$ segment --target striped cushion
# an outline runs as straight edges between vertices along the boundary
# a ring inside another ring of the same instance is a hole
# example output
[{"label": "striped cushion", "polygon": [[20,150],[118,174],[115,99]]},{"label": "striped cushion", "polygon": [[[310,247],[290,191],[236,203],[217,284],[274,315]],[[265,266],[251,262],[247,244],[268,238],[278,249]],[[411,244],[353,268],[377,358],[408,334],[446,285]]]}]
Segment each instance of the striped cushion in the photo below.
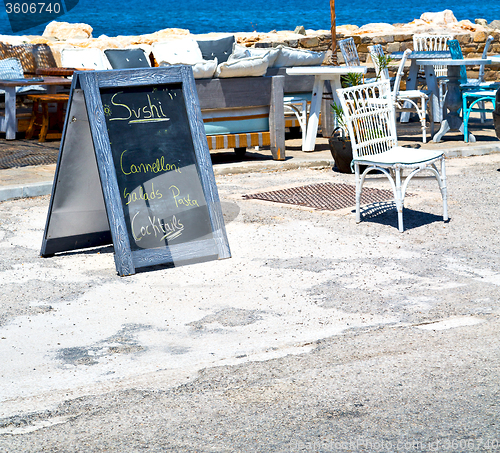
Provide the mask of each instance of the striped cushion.
[{"label": "striped cushion", "polygon": [[254,107],[250,108],[244,108],[217,110],[204,110],[202,113],[206,135],[214,135],[237,134],[245,133],[269,131],[269,109],[265,107]]},{"label": "striped cushion", "polygon": [[258,146],[270,146],[270,132],[258,132],[256,133],[224,135],[207,136],[208,146],[210,150],[221,149],[242,148],[246,148]]}]

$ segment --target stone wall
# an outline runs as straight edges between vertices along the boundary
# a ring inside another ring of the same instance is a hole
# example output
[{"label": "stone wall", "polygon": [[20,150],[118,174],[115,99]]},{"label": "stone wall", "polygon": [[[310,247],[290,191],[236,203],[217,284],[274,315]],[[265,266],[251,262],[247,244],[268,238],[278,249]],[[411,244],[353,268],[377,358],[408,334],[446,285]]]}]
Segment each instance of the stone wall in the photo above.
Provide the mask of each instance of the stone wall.
[{"label": "stone wall", "polygon": [[[355,41],[361,62],[369,67],[368,73],[369,77],[375,73],[368,51],[368,46],[375,44],[381,44],[386,54],[413,48],[413,33],[389,34],[381,34],[375,33],[361,34],[338,33],[336,42],[351,36]],[[491,35],[495,38],[488,50],[488,55],[500,54],[500,30],[494,30],[464,31],[459,33],[453,32],[460,44],[465,58],[481,58],[487,37]],[[318,51],[328,51],[327,62],[331,55],[331,33],[325,33],[311,36],[273,41],[261,41],[251,44],[257,47],[273,47],[282,44],[292,47]],[[500,66],[486,66],[485,71],[485,79],[489,81],[500,81]],[[467,71],[470,78],[478,78],[478,67],[468,67]],[[391,76],[396,74],[398,61],[394,60],[390,67]],[[339,50],[337,54],[338,64],[345,63]]]}]

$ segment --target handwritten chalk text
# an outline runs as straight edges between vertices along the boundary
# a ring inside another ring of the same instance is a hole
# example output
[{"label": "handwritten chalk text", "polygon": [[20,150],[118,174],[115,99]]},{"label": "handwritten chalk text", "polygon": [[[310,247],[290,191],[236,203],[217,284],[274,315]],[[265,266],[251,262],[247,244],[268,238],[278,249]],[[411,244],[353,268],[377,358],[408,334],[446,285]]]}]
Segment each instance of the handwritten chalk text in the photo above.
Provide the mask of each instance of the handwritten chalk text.
[{"label": "handwritten chalk text", "polygon": [[122,152],[120,159],[120,168],[123,174],[127,175],[139,173],[157,173],[171,171],[175,171],[181,174],[181,171],[176,164],[165,163],[164,155],[162,156],[151,163],[139,163],[125,164],[123,158],[127,150]]},{"label": "handwritten chalk text", "polygon": [[113,117],[108,121],[127,121],[131,123],[164,122],[170,120],[163,111],[160,100],[156,104],[151,101],[149,94],[146,94],[147,99],[147,103],[143,106],[136,109],[133,109],[126,104],[120,103],[115,101],[115,97],[124,92],[118,92],[113,95],[111,99],[111,104],[115,106],[123,108],[126,116],[120,117]]}]

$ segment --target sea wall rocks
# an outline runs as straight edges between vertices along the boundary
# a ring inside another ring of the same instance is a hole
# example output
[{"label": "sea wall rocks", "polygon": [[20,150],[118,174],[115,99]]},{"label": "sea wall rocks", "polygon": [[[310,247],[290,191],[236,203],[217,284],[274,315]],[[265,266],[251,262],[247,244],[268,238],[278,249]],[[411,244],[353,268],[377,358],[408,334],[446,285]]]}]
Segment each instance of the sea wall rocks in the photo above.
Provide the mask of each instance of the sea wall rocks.
[{"label": "sea wall rocks", "polygon": [[[412,36],[416,33],[452,33],[460,42],[464,56],[472,58],[481,56],[488,36],[492,35],[494,40],[489,49],[489,54],[500,54],[500,20],[496,20],[488,24],[485,19],[475,19],[475,24],[468,20],[458,21],[449,9],[438,13],[427,13],[407,24],[387,24],[383,23],[369,24],[360,27],[353,25],[341,25],[336,27],[336,41],[349,37],[354,38],[361,62],[369,67],[369,72],[373,72],[373,65],[369,56],[368,47],[373,44],[381,44],[386,54],[413,48]],[[92,35],[92,26],[84,24],[72,24],[54,21],[48,24],[42,36],[0,36],[1,41],[16,44],[21,42],[46,43],[52,47],[57,61],[61,50],[66,47],[94,47],[102,49],[140,46],[147,50],[155,42],[188,37],[196,38],[201,35],[192,35],[188,30],[172,28],[167,28],[154,33],[136,36],[123,36],[109,37],[103,34],[95,39]],[[281,45],[327,52],[326,63],[331,62],[331,30],[306,30],[301,25],[293,31],[275,31],[267,33],[235,33],[237,42],[248,47],[274,47]],[[494,67],[487,67],[485,76],[487,80],[500,80],[500,72]],[[343,63],[342,55],[337,51],[337,62]],[[473,68],[468,68],[471,77],[477,77]],[[203,36],[218,36],[222,33],[211,33]]]},{"label": "sea wall rocks", "polygon": [[[489,24],[483,19],[476,19],[474,24],[468,20],[457,21],[450,9],[439,13],[425,13],[419,18],[407,24],[370,24],[360,27],[350,25],[336,27],[336,41],[350,37],[354,39],[361,62],[369,67],[369,72],[374,73],[373,67],[367,47],[374,44],[381,44],[386,54],[413,48],[413,34],[418,33],[452,33],[460,43],[465,58],[477,58],[482,56],[487,37],[491,35],[495,38],[488,50],[488,54],[500,54],[500,20],[495,20]],[[305,36],[291,36],[278,39],[271,34],[254,36],[253,42],[251,33],[244,36],[240,35],[238,39],[248,46],[265,47],[273,47],[283,44],[293,47],[330,52],[325,61],[331,59],[331,32],[307,30]],[[485,80],[500,80],[500,73],[497,66],[485,67]],[[471,78],[477,78],[479,68],[467,67]],[[342,64],[343,60],[341,53],[337,50],[337,61]],[[397,61],[391,70],[397,71]]]}]

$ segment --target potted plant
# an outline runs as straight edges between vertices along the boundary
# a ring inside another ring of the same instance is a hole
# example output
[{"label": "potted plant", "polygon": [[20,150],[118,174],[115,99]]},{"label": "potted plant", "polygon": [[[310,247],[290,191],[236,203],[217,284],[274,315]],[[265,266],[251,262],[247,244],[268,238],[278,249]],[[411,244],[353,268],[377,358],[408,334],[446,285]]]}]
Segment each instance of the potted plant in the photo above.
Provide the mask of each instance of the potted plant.
[{"label": "potted plant", "polygon": [[[330,150],[336,166],[339,172],[344,173],[352,173],[351,162],[352,164],[352,146],[348,136],[342,108],[339,104],[333,103],[331,106],[337,125],[329,139]],[[349,73],[342,78],[342,87],[356,86],[362,84],[364,79],[362,74],[353,73]],[[375,80],[378,80],[381,76],[382,71],[388,68],[389,64],[393,59],[391,56],[383,55],[375,55],[378,61],[377,65],[378,69]],[[363,172],[365,167],[360,167]]]},{"label": "potted plant", "polygon": [[[343,111],[341,106],[335,103],[334,102],[331,106],[337,125],[329,139],[330,150],[336,166],[339,172],[344,173],[352,173],[351,165],[353,156],[352,155],[352,146],[347,133],[347,128],[344,119]],[[349,73],[346,76],[342,77],[342,88],[359,85],[363,83],[363,74]]]}]

